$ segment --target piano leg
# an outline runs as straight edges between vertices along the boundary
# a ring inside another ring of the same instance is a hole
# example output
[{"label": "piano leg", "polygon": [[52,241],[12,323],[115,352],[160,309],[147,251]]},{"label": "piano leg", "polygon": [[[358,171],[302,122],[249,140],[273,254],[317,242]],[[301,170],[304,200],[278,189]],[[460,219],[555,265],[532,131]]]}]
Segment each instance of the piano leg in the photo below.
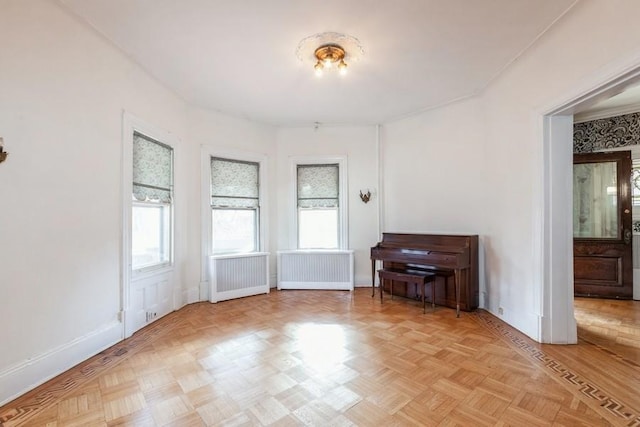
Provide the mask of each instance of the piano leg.
[{"label": "piano leg", "polygon": [[455,289],[456,305],[456,317],[460,317],[460,292],[461,274],[461,270],[459,269],[455,269],[454,272]]},{"label": "piano leg", "polygon": [[373,260],[371,261],[372,267],[372,299],[375,295],[375,260]]}]

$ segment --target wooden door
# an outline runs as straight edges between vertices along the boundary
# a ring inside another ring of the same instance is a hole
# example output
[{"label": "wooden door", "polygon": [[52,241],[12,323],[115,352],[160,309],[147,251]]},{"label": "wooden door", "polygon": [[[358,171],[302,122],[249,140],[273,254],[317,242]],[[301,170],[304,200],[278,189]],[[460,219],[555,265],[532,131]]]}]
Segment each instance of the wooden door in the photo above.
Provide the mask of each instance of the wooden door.
[{"label": "wooden door", "polygon": [[573,176],[574,194],[573,222],[574,234],[574,295],[579,296],[631,299],[633,291],[631,189],[631,151],[620,151],[619,152],[578,154],[574,155],[574,172]]}]

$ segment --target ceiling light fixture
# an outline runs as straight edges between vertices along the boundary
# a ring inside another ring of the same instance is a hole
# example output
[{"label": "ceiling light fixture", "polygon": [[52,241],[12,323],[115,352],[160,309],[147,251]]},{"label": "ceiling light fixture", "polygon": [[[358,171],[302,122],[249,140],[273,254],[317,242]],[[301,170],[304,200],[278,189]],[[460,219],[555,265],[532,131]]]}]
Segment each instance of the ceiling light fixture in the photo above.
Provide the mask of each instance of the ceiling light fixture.
[{"label": "ceiling light fixture", "polygon": [[345,75],[347,71],[347,65],[344,60],[346,52],[342,47],[336,44],[327,44],[319,47],[315,50],[314,54],[317,60],[317,61],[314,67],[316,75],[321,76],[324,68],[330,68],[336,63],[340,74]]},{"label": "ceiling light fixture", "polygon": [[350,63],[358,61],[365,53],[358,39],[345,34],[333,32],[320,33],[307,37],[300,42],[296,50],[296,55],[301,62],[306,63],[312,63],[317,76],[322,76],[325,69],[336,68],[340,75],[346,75],[348,66],[347,61]]}]

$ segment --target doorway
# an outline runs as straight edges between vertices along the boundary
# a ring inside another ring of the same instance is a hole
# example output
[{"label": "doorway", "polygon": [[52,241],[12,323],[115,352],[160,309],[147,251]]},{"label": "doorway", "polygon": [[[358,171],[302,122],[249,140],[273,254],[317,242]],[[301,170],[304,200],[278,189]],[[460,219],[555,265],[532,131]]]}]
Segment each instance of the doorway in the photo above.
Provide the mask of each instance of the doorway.
[{"label": "doorway", "polygon": [[573,250],[573,115],[601,100],[609,98],[640,82],[640,64],[636,59],[634,64],[619,71],[616,75],[607,77],[590,89],[566,98],[568,101],[549,109],[543,114],[542,139],[542,164],[543,172],[541,201],[542,207],[541,229],[542,275],[543,279],[540,336],[542,342],[551,343],[577,343],[577,326],[574,311],[574,302],[573,281],[574,277]]}]

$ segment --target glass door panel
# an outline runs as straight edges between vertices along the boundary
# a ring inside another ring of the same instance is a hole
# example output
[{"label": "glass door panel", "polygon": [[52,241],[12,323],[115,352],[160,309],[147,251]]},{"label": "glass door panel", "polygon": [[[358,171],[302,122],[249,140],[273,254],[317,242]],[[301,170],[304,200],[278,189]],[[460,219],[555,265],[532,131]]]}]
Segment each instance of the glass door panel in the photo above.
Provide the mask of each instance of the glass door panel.
[{"label": "glass door panel", "polygon": [[574,238],[588,238],[619,239],[618,197],[617,172],[617,165],[615,161],[609,162],[574,164],[574,199],[573,216]]}]

